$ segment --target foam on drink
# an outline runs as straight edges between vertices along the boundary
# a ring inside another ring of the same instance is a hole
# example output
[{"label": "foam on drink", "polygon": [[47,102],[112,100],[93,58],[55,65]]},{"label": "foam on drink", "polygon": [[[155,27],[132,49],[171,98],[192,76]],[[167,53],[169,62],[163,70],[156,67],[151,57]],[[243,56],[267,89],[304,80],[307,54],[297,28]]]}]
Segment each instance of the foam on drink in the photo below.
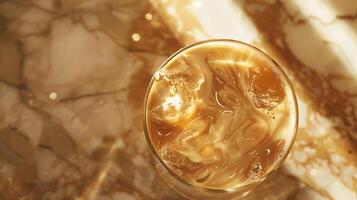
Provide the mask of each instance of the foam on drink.
[{"label": "foam on drink", "polygon": [[146,121],[149,137],[160,159],[176,174],[189,183],[200,187],[230,190],[258,180],[277,166],[289,148],[295,134],[296,116],[294,97],[287,81],[283,74],[267,56],[251,47],[223,41],[217,41],[194,46],[176,55],[155,73],[151,89],[149,90],[146,108]]}]

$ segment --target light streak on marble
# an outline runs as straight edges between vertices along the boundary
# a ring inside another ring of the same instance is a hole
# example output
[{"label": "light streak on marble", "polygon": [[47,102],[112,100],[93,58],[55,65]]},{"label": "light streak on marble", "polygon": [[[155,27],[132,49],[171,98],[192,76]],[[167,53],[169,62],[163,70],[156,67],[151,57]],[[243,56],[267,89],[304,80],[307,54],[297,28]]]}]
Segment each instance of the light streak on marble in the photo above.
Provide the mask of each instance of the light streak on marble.
[{"label": "light streak on marble", "polygon": [[[235,39],[251,43],[256,40],[258,36],[258,32],[255,28],[251,20],[247,17],[242,8],[243,1],[225,0],[227,1],[207,0],[197,0],[193,1],[189,0],[178,1],[152,0],[151,1],[158,10],[170,27],[177,33],[179,38],[187,44],[196,41],[212,38],[218,38]],[[219,12],[220,10],[224,12]]]},{"label": "light streak on marble", "polygon": [[[269,53],[284,67],[292,80],[299,97],[300,117],[299,131],[296,144],[285,165],[285,170],[314,190],[310,198],[356,199],[357,190],[356,186],[357,180],[351,175],[356,173],[356,162],[355,145],[357,117],[356,100],[357,93],[356,82],[356,68],[357,62],[355,54],[357,45],[356,23],[357,4],[350,1],[298,1],[288,0],[284,1],[276,0],[268,1],[249,0],[235,2],[243,8],[246,17],[253,21],[254,26],[246,26],[243,22],[240,27],[259,33],[259,37],[253,40],[255,44]],[[222,35],[239,34],[233,29],[228,31],[217,26],[215,30],[210,32],[209,21],[205,13],[186,9],[182,14],[192,15],[197,19],[207,19],[206,23],[201,22],[200,30],[209,38],[216,38],[219,31]],[[231,19],[240,19],[240,13],[231,13],[227,20],[217,19],[227,27],[232,27]],[[332,153],[348,161],[343,163],[333,162],[329,156]],[[349,178],[340,172],[347,168],[351,168]],[[207,7],[214,5],[219,1],[209,1]],[[181,16],[182,27],[186,27],[185,18]],[[224,9],[225,4],[216,7]],[[180,38],[184,43],[188,44],[187,40]],[[191,2],[185,2],[187,8]],[[160,9],[165,14],[165,7]],[[174,32],[181,30],[173,28]],[[171,9],[171,13],[178,12]]]},{"label": "light streak on marble", "polygon": [[[349,0],[304,1],[278,0],[234,0],[224,1],[216,0],[178,1],[150,0],[156,10],[146,0],[107,0],[103,1],[71,0],[0,0],[0,199],[71,199],[91,197],[98,199],[182,199],[157,178],[142,130],[142,103],[146,86],[154,70],[169,55],[184,45],[202,39],[222,37],[242,40],[256,45],[265,50],[283,65],[292,80],[299,95],[300,113],[300,131],[294,148],[283,170],[272,177],[257,189],[258,193],[252,193],[247,199],[351,199],[357,190],[356,147],[357,119],[356,57],[357,19],[357,2]],[[136,33],[140,35],[140,41],[133,41],[131,36]],[[214,14],[218,11],[224,15]]]}]

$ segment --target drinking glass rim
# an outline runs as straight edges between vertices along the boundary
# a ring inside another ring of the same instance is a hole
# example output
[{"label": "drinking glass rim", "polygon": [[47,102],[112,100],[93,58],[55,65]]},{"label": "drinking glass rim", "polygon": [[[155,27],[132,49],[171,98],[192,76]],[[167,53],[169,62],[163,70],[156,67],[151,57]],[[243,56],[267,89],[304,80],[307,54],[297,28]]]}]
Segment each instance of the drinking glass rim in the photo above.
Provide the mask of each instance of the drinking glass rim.
[{"label": "drinking glass rim", "polygon": [[[146,90],[144,104],[144,118],[143,122],[144,130],[145,137],[148,144],[152,153],[169,174],[182,183],[187,186],[200,190],[204,192],[221,193],[232,193],[243,189],[248,188],[253,185],[261,182],[275,173],[277,169],[281,166],[286,159],[293,145],[296,138],[298,126],[299,118],[299,112],[296,94],[292,84],[290,80],[287,75],[277,62],[273,59],[267,54],[261,50],[254,46],[244,42],[232,39],[211,39],[207,40],[203,40],[186,46],[181,48],[167,58],[155,71],[151,78]],[[287,84],[290,89],[293,100],[295,112],[295,121],[292,139],[285,154],[284,155],[273,168],[269,169],[271,170],[258,179],[262,181],[254,181],[249,183],[245,185],[239,186],[229,190],[204,187],[192,184],[185,180],[170,169],[160,157],[157,152],[150,138],[149,132],[147,128],[147,113],[146,115],[147,107],[148,97],[155,79],[155,74],[174,58],[181,53],[188,49],[193,47],[212,42],[224,42],[233,43],[245,46],[260,54],[267,59],[274,65],[284,78]]]}]

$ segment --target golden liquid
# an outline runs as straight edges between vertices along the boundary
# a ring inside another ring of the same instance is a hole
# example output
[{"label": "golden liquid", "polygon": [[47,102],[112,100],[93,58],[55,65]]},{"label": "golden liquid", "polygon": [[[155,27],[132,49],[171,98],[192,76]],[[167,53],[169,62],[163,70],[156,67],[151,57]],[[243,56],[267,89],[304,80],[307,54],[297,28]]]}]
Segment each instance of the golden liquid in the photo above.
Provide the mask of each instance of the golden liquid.
[{"label": "golden liquid", "polygon": [[146,122],[150,139],[158,155],[171,170],[183,179],[192,184],[201,187],[227,190],[245,185],[255,181],[274,168],[285,153],[293,139],[296,116],[292,92],[282,74],[272,61],[256,50],[242,45],[233,45],[227,42],[213,42],[192,47],[178,54],[156,72],[148,97],[146,108]]}]

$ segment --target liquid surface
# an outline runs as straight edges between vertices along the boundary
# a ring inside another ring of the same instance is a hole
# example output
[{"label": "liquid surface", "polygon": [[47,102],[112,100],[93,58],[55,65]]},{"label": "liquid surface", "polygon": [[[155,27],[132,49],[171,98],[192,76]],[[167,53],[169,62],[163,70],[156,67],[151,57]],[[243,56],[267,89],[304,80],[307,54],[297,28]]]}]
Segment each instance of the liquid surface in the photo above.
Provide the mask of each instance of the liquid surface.
[{"label": "liquid surface", "polygon": [[156,72],[148,97],[146,108],[146,121],[149,137],[160,159],[176,174],[189,183],[200,187],[230,190],[258,180],[275,167],[284,157],[294,137],[296,121],[296,109],[291,89],[281,71],[265,55],[253,48],[239,43],[223,41],[215,41],[196,45],[178,54]]}]

